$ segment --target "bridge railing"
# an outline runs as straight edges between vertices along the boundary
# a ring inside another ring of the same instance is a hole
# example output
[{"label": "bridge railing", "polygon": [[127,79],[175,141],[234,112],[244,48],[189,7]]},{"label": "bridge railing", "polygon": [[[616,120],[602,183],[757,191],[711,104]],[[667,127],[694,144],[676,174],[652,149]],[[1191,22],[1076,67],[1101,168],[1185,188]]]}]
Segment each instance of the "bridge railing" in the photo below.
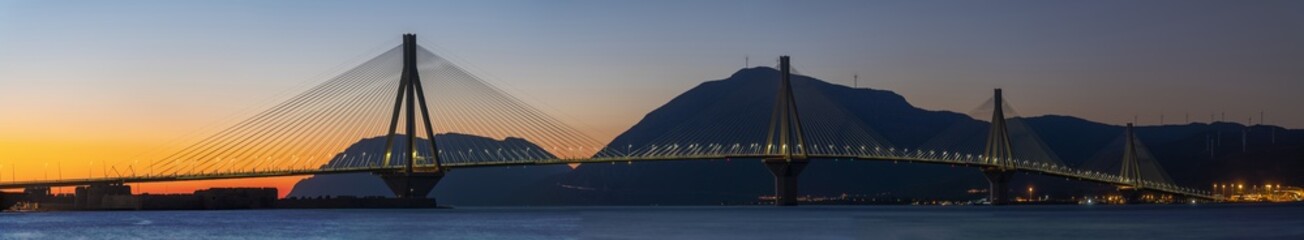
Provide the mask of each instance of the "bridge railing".
[{"label": "bridge railing", "polygon": [[877,151],[863,152],[829,156],[836,158],[840,157],[845,158],[880,159],[886,160],[943,163],[998,167],[997,163],[1003,163],[1007,166],[1011,166],[1018,170],[1032,172],[1047,173],[1106,183],[1133,186],[1141,186],[1145,188],[1161,192],[1213,199],[1212,194],[1208,191],[1179,186],[1174,184],[1135,179],[1127,179],[1119,175],[1094,171],[1078,169],[1064,165],[1019,159],[988,159],[981,155],[956,153],[947,151],[898,149],[890,148]]},{"label": "bridge railing", "polygon": [[[1072,168],[1068,166],[1016,159],[988,159],[981,155],[932,150],[871,147],[856,147],[844,146],[841,153],[821,154],[810,156],[817,158],[835,158],[883,160],[998,167],[994,162],[1000,162],[1021,171],[1051,174],[1087,180],[1124,185],[1139,185],[1149,189],[1169,193],[1213,198],[1209,192],[1170,184],[1141,180],[1126,179],[1118,175]],[[705,150],[687,147],[693,151],[671,151],[656,155],[639,155],[595,157],[589,158],[510,158],[494,161],[461,162],[443,163],[444,167],[465,167],[515,165],[533,165],[622,162],[673,160],[748,158],[764,158],[773,156],[745,151],[726,145],[707,145]],[[36,181],[14,182],[0,185],[35,185],[60,182],[111,182],[159,179],[198,179],[249,176],[262,176],[386,170],[398,170],[401,166],[343,166],[316,168],[273,169],[238,171],[221,171],[163,175],[141,175],[60,180],[56,181]],[[435,167],[432,161],[417,160],[415,167]]]}]

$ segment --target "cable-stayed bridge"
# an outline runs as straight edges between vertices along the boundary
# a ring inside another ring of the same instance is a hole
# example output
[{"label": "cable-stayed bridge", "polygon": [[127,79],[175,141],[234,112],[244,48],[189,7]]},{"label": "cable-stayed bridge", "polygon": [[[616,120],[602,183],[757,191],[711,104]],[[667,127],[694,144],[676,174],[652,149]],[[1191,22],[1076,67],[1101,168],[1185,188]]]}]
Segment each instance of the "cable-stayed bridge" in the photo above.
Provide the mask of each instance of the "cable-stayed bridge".
[{"label": "cable-stayed bridge", "polygon": [[[1130,123],[1121,141],[1123,155],[1108,169],[1069,166],[1061,162],[1019,118],[1006,115],[1013,112],[998,89],[984,108],[985,131],[974,133],[975,126],[962,126],[946,130],[932,141],[917,147],[900,147],[892,145],[860,117],[847,111],[843,102],[837,102],[795,80],[788,56],[780,57],[778,80],[764,88],[735,91],[740,96],[724,97],[702,111],[678,113],[685,121],[643,141],[603,144],[475,76],[417,44],[415,34],[403,36],[403,43],[325,82],[166,157],[128,166],[130,173],[112,176],[0,182],[1,189],[203,180],[367,172],[378,174],[398,197],[426,197],[444,175],[459,168],[730,159],[759,159],[774,174],[777,205],[796,205],[798,175],[813,161],[840,159],[936,164],[977,168],[984,173],[991,187],[989,200],[996,204],[1010,202],[1008,180],[1020,172],[1112,185],[1128,192],[1145,192],[1199,199],[1215,200],[1209,192],[1175,185],[1134,136]],[[503,141],[435,141],[436,132],[469,134]],[[385,145],[361,151],[343,151],[357,140],[383,136]]]}]

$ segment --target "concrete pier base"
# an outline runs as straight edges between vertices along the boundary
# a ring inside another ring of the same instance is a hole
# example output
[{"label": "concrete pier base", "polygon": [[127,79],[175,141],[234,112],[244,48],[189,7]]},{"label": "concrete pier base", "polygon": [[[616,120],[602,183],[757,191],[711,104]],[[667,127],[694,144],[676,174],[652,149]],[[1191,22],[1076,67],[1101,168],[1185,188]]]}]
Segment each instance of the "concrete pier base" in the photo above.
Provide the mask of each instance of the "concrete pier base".
[{"label": "concrete pier base", "polygon": [[437,184],[444,176],[444,172],[416,172],[412,173],[394,172],[378,173],[397,198],[428,198],[429,194]]},{"label": "concrete pier base", "polygon": [[1122,204],[1142,204],[1150,202],[1149,199],[1145,199],[1147,195],[1146,191],[1141,189],[1130,187],[1119,187],[1118,190],[1122,199]]},{"label": "concrete pier base", "polygon": [[810,161],[806,159],[764,159],[763,162],[775,178],[775,206],[794,206],[798,204],[797,198],[798,194],[798,181],[799,175]]},{"label": "concrete pier base", "polygon": [[1003,205],[1011,203],[1010,192],[1008,184],[1014,173],[1014,171],[994,168],[984,168],[982,170],[989,183],[989,195],[988,199],[992,205]]}]

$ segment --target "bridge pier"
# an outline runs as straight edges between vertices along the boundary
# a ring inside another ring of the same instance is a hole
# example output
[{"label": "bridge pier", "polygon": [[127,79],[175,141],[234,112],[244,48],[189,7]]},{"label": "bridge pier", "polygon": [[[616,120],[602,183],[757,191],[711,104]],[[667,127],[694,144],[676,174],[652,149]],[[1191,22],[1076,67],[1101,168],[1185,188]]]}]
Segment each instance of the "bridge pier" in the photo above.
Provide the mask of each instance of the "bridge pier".
[{"label": "bridge pier", "polygon": [[1163,193],[1143,188],[1139,188],[1128,186],[1121,186],[1118,190],[1124,204],[1136,204],[1159,203],[1165,203],[1174,200],[1181,200],[1171,196],[1167,196]]},{"label": "bridge pier", "polygon": [[429,194],[445,174],[441,171],[435,172],[414,172],[410,173],[400,172],[387,172],[378,174],[397,198],[428,198]]},{"label": "bridge pier", "polygon": [[1131,187],[1120,187],[1118,190],[1122,199],[1122,204],[1137,204],[1145,202],[1143,199],[1144,193],[1139,189]]},{"label": "bridge pier", "polygon": [[1014,171],[996,168],[984,168],[982,171],[989,183],[989,195],[988,199],[992,205],[1005,205],[1011,203],[1008,184],[1010,180],[1014,175]]},{"label": "bridge pier", "polygon": [[764,159],[763,162],[775,178],[775,206],[796,206],[798,203],[797,199],[798,193],[798,179],[800,174],[809,162],[807,159]]}]

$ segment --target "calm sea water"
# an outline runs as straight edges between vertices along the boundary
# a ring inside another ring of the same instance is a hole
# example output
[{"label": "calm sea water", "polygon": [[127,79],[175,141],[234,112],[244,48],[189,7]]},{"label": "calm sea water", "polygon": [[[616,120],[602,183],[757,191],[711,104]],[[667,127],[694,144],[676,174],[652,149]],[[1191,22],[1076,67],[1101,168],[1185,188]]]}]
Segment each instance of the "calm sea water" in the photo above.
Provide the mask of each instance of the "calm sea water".
[{"label": "calm sea water", "polygon": [[937,206],[806,206],[791,208],[760,206],[738,207],[564,207],[474,208],[407,210],[259,210],[237,211],[79,212],[0,213],[0,239],[1304,239],[1304,204],[1286,205],[1182,205],[1160,206],[1014,206],[1000,207],[966,206],[941,207]]}]

